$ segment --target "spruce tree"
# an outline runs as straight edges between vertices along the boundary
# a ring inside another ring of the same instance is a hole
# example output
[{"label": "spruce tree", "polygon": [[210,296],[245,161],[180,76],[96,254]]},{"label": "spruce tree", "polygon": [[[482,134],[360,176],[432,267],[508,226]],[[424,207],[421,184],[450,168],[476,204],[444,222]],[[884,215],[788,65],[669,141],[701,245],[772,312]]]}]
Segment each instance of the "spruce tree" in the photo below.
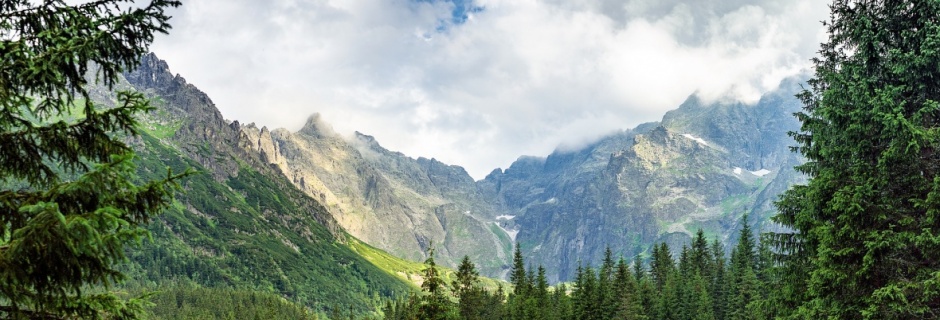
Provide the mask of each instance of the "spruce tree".
[{"label": "spruce tree", "polygon": [[659,246],[655,245],[653,247],[652,259],[650,269],[651,276],[657,290],[661,291],[669,274],[675,269],[675,267],[668,245],[662,242]]},{"label": "spruce tree", "polygon": [[646,270],[644,269],[642,260],[639,254],[638,254],[634,257],[633,262],[633,267],[634,277],[638,282],[645,278]]},{"label": "spruce tree", "polygon": [[485,292],[479,285],[479,275],[474,265],[468,256],[464,256],[459,265],[455,278],[451,283],[452,293],[457,297],[459,313],[462,319],[484,319],[481,314],[482,310],[485,306]]},{"label": "spruce tree", "polygon": [[571,309],[571,298],[568,296],[567,287],[564,283],[559,283],[554,289],[551,296],[551,303],[553,306],[554,314],[550,318],[559,320],[572,318]]},{"label": "spruce tree", "polygon": [[452,318],[451,309],[451,303],[445,293],[445,282],[437,268],[434,258],[433,243],[428,250],[428,258],[424,261],[425,267],[423,271],[423,280],[421,287],[425,293],[421,300],[421,304],[419,308],[419,312],[421,319],[427,319],[431,320]]},{"label": "spruce tree", "polygon": [[524,295],[531,286],[531,283],[528,279],[523,256],[522,255],[520,246],[517,242],[514,253],[512,268],[510,272],[510,282],[514,288],[514,295]]},{"label": "spruce tree", "polygon": [[526,319],[527,305],[527,301],[531,297],[533,282],[525,268],[524,259],[522,256],[520,246],[517,242],[514,254],[512,270],[510,272],[510,281],[513,286],[513,293],[509,296],[508,309],[511,319]]},{"label": "spruce tree", "polygon": [[748,216],[746,213],[742,218],[741,222],[742,226],[739,232],[739,238],[737,246],[732,250],[731,263],[732,271],[739,270],[743,271],[744,268],[748,268],[755,272],[758,266],[756,249],[757,245],[755,242],[754,237],[748,223]]},{"label": "spruce tree", "polygon": [[125,246],[137,242],[148,234],[143,227],[171,201],[174,181],[180,177],[168,173],[165,180],[139,183],[134,175],[133,153],[122,137],[138,135],[136,115],[153,109],[141,93],[119,92],[115,107],[101,107],[90,99],[86,86],[93,80],[111,89],[121,72],[135,68],[156,33],[166,33],[170,28],[165,8],[179,6],[179,1],[154,0],[144,6],[126,6],[119,0],[101,0],[71,6],[60,0],[33,1],[9,0],[0,3],[0,110],[0,278],[0,318],[63,318],[136,317],[141,311],[143,301],[136,299],[125,300],[103,290],[124,279],[117,265],[125,260]]},{"label": "spruce tree", "polygon": [[714,315],[716,319],[726,319],[726,314],[727,296],[728,290],[727,286],[726,263],[724,251],[722,246],[718,239],[714,239],[711,249],[714,267],[714,272],[711,281],[711,294],[714,311]]},{"label": "spruce tree", "polygon": [[549,319],[553,307],[549,305],[549,293],[548,289],[549,287],[546,276],[546,271],[543,266],[539,265],[536,272],[536,276],[533,283],[533,293],[530,299],[534,309],[532,313],[534,316],[530,319]]},{"label": "spruce tree", "polygon": [[825,24],[829,36],[814,60],[815,72],[807,90],[800,94],[805,109],[797,115],[802,124],[801,131],[792,134],[807,162],[796,168],[810,178],[806,185],[796,186],[785,193],[778,204],[779,214],[774,219],[795,232],[777,234],[774,240],[785,268],[786,296],[782,301],[805,317],[824,318],[876,318],[880,319],[940,317],[940,184],[940,78],[940,2],[924,0],[871,1],[851,0],[834,0],[830,6],[830,18]]},{"label": "spruce tree", "polygon": [[605,319],[609,319],[613,317],[617,309],[618,301],[615,296],[614,289],[615,291],[614,278],[616,265],[613,258],[613,254],[609,246],[606,247],[603,262],[598,274],[598,281],[597,298],[600,305],[600,318]]},{"label": "spruce tree", "polygon": [[615,275],[614,288],[614,297],[617,302],[616,311],[611,319],[637,320],[646,318],[642,302],[641,291],[640,287],[623,258],[621,258],[617,264]]},{"label": "spruce tree", "polygon": [[701,274],[703,278],[710,279],[713,272],[714,264],[711,251],[707,239],[705,238],[704,231],[700,228],[697,232],[695,237],[693,240],[690,255],[691,263],[693,269]]}]

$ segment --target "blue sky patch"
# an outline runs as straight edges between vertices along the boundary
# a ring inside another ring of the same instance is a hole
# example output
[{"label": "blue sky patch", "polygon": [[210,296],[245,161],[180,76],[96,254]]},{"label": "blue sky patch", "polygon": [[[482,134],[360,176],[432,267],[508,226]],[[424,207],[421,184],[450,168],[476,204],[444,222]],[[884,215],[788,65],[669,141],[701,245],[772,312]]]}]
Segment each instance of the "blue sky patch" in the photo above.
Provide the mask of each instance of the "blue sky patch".
[{"label": "blue sky patch", "polygon": [[413,0],[417,2],[435,3],[444,2],[449,2],[453,4],[454,8],[452,12],[450,21],[443,22],[439,27],[438,25],[437,31],[442,31],[446,30],[448,24],[458,25],[465,23],[471,14],[481,12],[485,9],[483,6],[474,5],[472,0]]}]

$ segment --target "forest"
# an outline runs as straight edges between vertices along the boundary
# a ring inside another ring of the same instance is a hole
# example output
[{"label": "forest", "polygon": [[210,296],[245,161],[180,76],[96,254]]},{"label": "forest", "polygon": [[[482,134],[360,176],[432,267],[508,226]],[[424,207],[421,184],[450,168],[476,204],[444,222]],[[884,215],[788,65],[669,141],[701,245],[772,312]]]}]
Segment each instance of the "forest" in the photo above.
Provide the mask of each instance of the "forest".
[{"label": "forest", "polygon": [[533,268],[526,264],[518,246],[515,251],[509,287],[490,291],[480,285],[474,264],[467,257],[461,262],[455,279],[447,285],[440,278],[432,255],[426,262],[422,292],[402,299],[387,302],[383,310],[386,320],[424,319],[550,319],[554,320],[583,319],[772,319],[779,315],[768,302],[778,280],[770,270],[772,255],[765,242],[757,240],[746,222],[740,232],[740,239],[727,258],[724,246],[716,239],[708,241],[700,229],[692,242],[675,253],[665,242],[654,246],[649,257],[635,257],[629,265],[624,257],[617,257],[608,249],[603,260],[596,268],[588,263],[579,268],[575,281],[551,286],[546,282],[544,265]]},{"label": "forest", "polygon": [[[544,266],[528,266],[517,243],[508,286],[484,289],[472,260],[464,258],[453,281],[446,283],[430,249],[419,291],[386,301],[372,317],[406,319],[940,319],[940,0],[861,1],[833,0],[825,27],[827,38],[812,61],[813,75],[798,98],[805,107],[795,115],[803,127],[790,135],[806,162],[796,168],[808,180],[787,190],[776,203],[775,231],[756,235],[744,218],[737,245],[729,250],[699,230],[688,245],[676,249],[660,243],[638,257],[622,257],[609,250],[602,261],[583,261],[573,282],[549,285]],[[333,306],[329,318],[361,317],[361,310],[407,286],[338,244],[325,229],[309,233],[309,246],[336,260],[289,251],[270,238],[240,236],[261,241],[256,248],[280,248],[284,278],[269,279],[279,251],[245,251],[246,241],[234,242],[226,264],[176,262],[185,253],[170,246],[134,251],[154,234],[147,228],[172,219],[183,193],[216,195],[190,199],[200,206],[237,209],[220,194],[246,199],[239,206],[259,219],[231,219],[232,226],[210,230],[229,233],[267,220],[261,207],[280,203],[288,194],[272,191],[277,185],[246,170],[226,188],[213,184],[220,192],[192,188],[205,178],[187,166],[139,174],[134,146],[147,141],[136,117],[156,109],[142,92],[119,91],[109,106],[93,102],[90,86],[93,82],[114,90],[122,72],[136,68],[155,36],[170,31],[168,9],[180,7],[181,1],[157,0],[138,7],[116,0],[104,0],[72,5],[60,0],[43,1],[13,0],[0,3],[0,170],[0,319],[131,319],[151,316],[171,318],[320,318],[318,298],[355,299],[355,304]],[[161,277],[164,272],[189,273],[190,279],[222,283],[210,288]],[[281,293],[292,288],[319,289],[308,296],[286,297]],[[285,204],[274,209],[283,213],[315,213]],[[143,261],[139,270],[127,270],[126,262],[133,257]],[[246,278],[225,274],[241,267]],[[315,276],[292,276],[313,270]],[[329,273],[338,264],[345,272]],[[216,243],[207,235],[207,249]]]}]

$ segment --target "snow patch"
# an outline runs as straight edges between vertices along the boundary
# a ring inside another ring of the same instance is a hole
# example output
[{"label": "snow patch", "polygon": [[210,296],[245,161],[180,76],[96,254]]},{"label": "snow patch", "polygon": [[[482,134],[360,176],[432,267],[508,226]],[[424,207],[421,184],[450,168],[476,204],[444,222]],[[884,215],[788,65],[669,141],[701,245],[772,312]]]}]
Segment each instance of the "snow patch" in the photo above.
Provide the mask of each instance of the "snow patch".
[{"label": "snow patch", "polygon": [[499,228],[508,234],[514,244],[517,234],[519,233],[519,229],[509,230],[505,228],[501,225],[499,223],[495,223]]},{"label": "snow patch", "polygon": [[557,198],[553,197],[544,202],[547,204],[553,204],[557,202],[558,201]]},{"label": "snow patch", "polygon": [[682,136],[695,141],[704,146],[708,146],[708,143],[704,140],[700,138],[694,136],[690,134],[682,134]]},{"label": "snow patch", "polygon": [[500,216],[496,216],[496,220],[511,220],[515,218],[515,216],[511,215],[498,215]]},{"label": "snow patch", "polygon": [[734,174],[738,175],[742,174],[743,170],[742,168],[738,167],[734,167],[733,172]]},{"label": "snow patch", "polygon": [[762,169],[755,171],[751,171],[750,173],[756,176],[761,177],[770,173],[771,173],[771,171],[766,169]]}]

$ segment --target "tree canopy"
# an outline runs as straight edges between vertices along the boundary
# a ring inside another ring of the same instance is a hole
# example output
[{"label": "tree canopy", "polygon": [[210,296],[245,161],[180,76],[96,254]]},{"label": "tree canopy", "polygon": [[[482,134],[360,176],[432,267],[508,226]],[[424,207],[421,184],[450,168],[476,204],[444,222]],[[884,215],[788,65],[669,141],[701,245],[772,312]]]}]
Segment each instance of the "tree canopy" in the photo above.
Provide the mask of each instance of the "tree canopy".
[{"label": "tree canopy", "polygon": [[801,131],[792,134],[807,162],[797,168],[810,178],[807,184],[794,187],[782,196],[776,221],[794,231],[772,235],[782,268],[779,307],[794,316],[810,318],[940,318],[940,151],[940,20],[940,2],[920,0],[878,1],[836,0],[830,5],[831,15],[826,24],[828,41],[822,44],[818,58],[814,59],[815,75],[800,97],[805,106],[797,115],[802,124]]},{"label": "tree canopy", "polygon": [[135,115],[152,109],[141,93],[119,92],[114,106],[100,106],[93,103],[85,86],[94,81],[112,88],[122,71],[135,67],[157,33],[166,33],[170,27],[165,9],[181,5],[177,0],[154,0],[145,5],[129,5],[127,0],[101,0],[70,6],[61,0],[7,0],[0,3],[0,171],[0,318],[130,318],[141,311],[142,301],[137,299],[124,300],[104,289],[123,279],[117,265],[124,260],[124,246],[148,235],[141,225],[163,209],[171,199],[175,180],[182,176],[168,172],[164,180],[141,182],[133,175],[133,151],[125,141],[138,133]]}]

